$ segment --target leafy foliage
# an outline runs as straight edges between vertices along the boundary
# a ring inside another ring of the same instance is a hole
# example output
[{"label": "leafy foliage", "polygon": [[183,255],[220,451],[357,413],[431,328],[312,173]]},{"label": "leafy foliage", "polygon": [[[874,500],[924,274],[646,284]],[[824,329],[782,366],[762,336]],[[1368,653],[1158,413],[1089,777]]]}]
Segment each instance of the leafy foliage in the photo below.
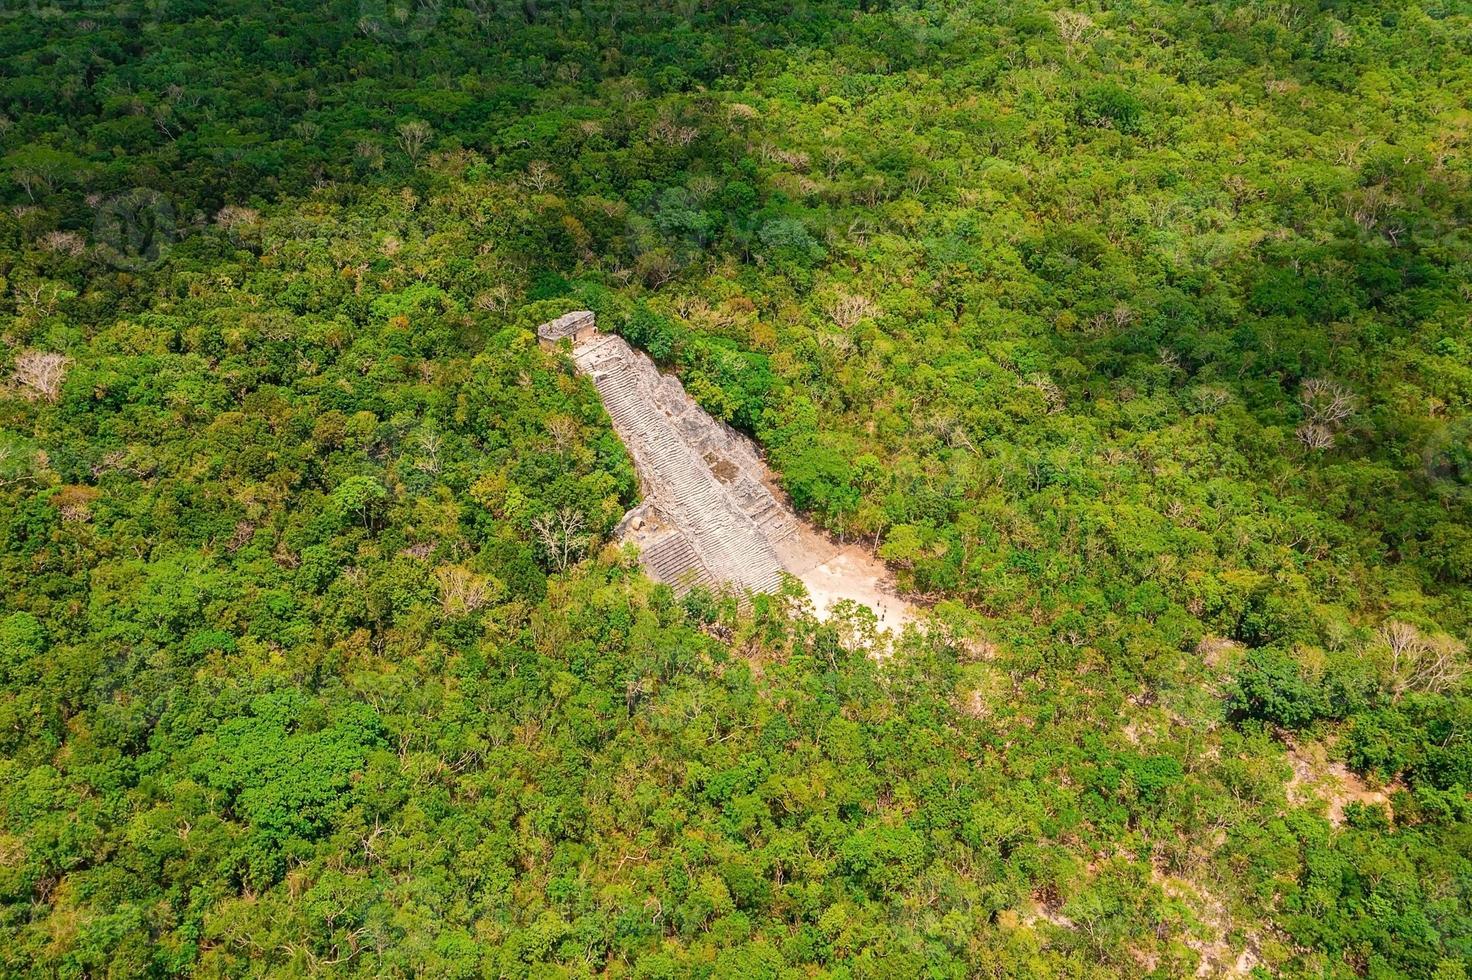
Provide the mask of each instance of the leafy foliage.
[{"label": "leafy foliage", "polygon": [[[18,7],[0,38],[0,827],[0,972],[7,975],[722,976],[1175,976],[1252,964],[1285,976],[1460,976],[1472,965],[1467,640],[1472,615],[1469,100],[1472,19],[1454,4],[1032,3],[378,4],[188,3]],[[678,602],[607,541],[638,492],[634,471],[589,383],[534,344],[534,324],[584,306],[681,378],[703,407],[759,439],[796,505],[840,538],[873,546],[933,615],[881,658],[861,612],[818,624],[792,593],[739,604],[700,589]],[[1286,751],[1319,743],[1390,801],[1330,808],[1303,787]],[[539,537],[553,515],[579,539],[558,550]]]}]

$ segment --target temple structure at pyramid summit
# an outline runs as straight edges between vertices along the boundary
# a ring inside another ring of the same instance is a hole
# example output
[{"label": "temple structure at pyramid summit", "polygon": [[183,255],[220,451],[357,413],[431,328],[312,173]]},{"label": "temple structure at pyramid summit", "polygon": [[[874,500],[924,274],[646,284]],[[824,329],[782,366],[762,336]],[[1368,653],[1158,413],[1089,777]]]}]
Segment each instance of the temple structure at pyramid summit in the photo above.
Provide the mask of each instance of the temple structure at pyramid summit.
[{"label": "temple structure at pyramid summit", "polygon": [[777,591],[784,571],[804,581],[817,611],[825,615],[838,600],[850,599],[872,609],[883,627],[897,628],[916,617],[916,611],[894,592],[892,579],[883,565],[858,546],[839,547],[797,517],[774,487],[774,479],[751,440],[708,414],[686,393],[678,378],[661,373],[652,360],[616,335],[598,333],[592,312],[575,311],[538,327],[538,340],[547,350],[568,342],[575,367],[593,380],[617,432],[632,455],[641,484],[643,501],[626,515],[617,531],[619,538],[638,544],[642,564],[650,575],[681,594],[696,585],[727,586],[755,594]]}]

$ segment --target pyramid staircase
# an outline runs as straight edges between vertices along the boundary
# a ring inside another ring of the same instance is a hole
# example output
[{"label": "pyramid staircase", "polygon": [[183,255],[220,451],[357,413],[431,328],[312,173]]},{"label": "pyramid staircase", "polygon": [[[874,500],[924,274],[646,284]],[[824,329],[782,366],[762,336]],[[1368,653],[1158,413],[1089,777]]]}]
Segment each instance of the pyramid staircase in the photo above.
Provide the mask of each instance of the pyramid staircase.
[{"label": "pyramid staircase", "polygon": [[[794,530],[791,514],[763,487],[756,496],[757,512],[749,514],[712,472],[711,468],[678,428],[678,418],[659,404],[668,398],[656,398],[657,387],[667,381],[651,360],[615,335],[599,335],[574,349],[576,365],[592,378],[617,431],[634,458],[646,492],[679,530],[651,542],[642,559],[653,576],[683,591],[693,584],[727,583],[753,593],[773,592],[780,584],[783,566],[772,544]],[[687,411],[700,411],[691,400]]]}]

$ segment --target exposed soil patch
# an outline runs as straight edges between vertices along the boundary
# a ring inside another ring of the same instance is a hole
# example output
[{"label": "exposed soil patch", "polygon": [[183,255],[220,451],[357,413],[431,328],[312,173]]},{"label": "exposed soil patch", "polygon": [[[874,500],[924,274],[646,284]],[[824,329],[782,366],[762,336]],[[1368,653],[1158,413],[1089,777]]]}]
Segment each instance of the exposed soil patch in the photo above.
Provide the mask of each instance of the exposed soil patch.
[{"label": "exposed soil patch", "polygon": [[1200,958],[1195,973],[1196,977],[1246,977],[1260,962],[1258,939],[1250,934],[1240,946],[1230,941],[1232,918],[1224,901],[1204,882],[1191,880],[1167,872],[1153,861],[1151,877],[1166,895],[1185,904],[1203,928],[1201,933],[1181,937],[1184,944],[1196,952]]},{"label": "exposed soil patch", "polygon": [[869,608],[874,612],[880,628],[900,631],[908,623],[919,621],[919,609],[898,595],[892,575],[884,565],[860,545],[836,546],[823,535],[802,521],[802,526],[779,549],[788,571],[802,581],[812,599],[816,613],[825,619],[838,603],[847,600]]},{"label": "exposed soil patch", "polygon": [[1315,743],[1300,745],[1288,743],[1288,758],[1294,772],[1285,787],[1290,804],[1302,805],[1316,802],[1324,807],[1325,817],[1336,827],[1344,825],[1346,807],[1353,803],[1380,807],[1390,812],[1391,795],[1398,787],[1394,784],[1376,789],[1340,762],[1329,761],[1326,746]]}]

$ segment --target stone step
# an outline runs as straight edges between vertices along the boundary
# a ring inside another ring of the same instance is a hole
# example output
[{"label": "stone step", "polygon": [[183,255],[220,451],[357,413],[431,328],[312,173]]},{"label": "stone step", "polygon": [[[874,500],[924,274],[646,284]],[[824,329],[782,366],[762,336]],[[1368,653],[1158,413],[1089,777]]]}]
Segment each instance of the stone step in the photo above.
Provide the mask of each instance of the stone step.
[{"label": "stone step", "polygon": [[655,578],[675,588],[678,593],[682,594],[694,585],[710,583],[710,574],[691,545],[681,534],[671,534],[654,543],[641,556],[646,567]]},{"label": "stone step", "polygon": [[705,462],[703,453],[716,446],[750,465],[757,457],[742,444],[724,445],[737,437],[704,414],[673,380],[661,374],[648,358],[632,350],[621,339],[608,334],[574,352],[579,369],[590,374],[616,430],[632,454],[642,480],[685,534],[674,534],[655,543],[643,555],[644,564],[656,578],[673,584],[682,579],[724,580],[754,591],[768,591],[780,582],[781,563],[770,543],[792,532],[791,522],[783,506],[769,495],[748,514],[718,481]]}]

